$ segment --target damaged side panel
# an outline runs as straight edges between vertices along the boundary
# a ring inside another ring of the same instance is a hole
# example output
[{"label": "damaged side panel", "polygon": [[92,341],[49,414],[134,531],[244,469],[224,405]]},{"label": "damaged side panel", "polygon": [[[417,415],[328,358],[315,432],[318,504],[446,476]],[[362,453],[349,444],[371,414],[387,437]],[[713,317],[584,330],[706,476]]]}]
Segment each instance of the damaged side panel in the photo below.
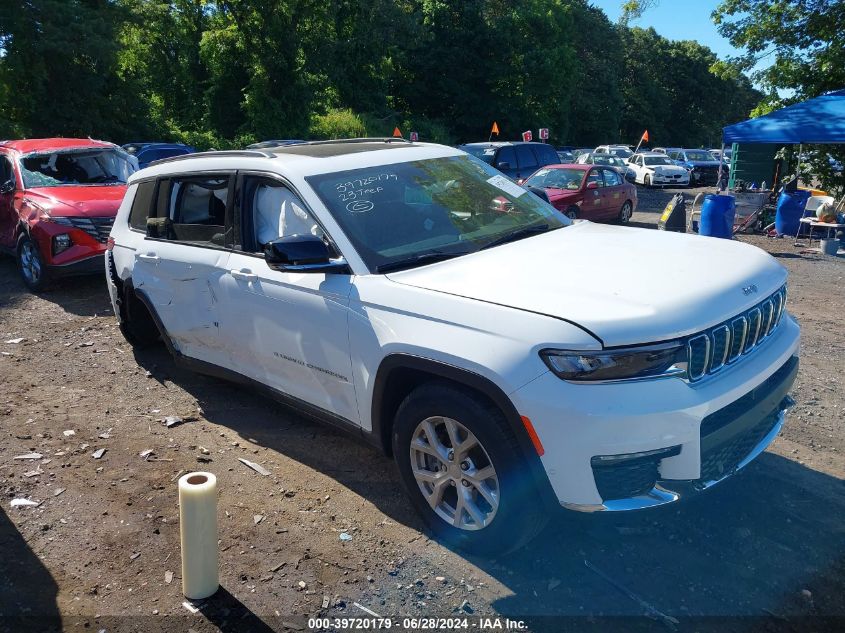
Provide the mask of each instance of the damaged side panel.
[{"label": "damaged side panel", "polygon": [[219,339],[218,290],[221,277],[226,274],[229,252],[221,249],[201,248],[186,244],[145,240],[142,248],[136,252],[133,279],[136,288],[144,290],[158,313],[171,339],[181,352],[198,359],[219,364],[226,358]]}]

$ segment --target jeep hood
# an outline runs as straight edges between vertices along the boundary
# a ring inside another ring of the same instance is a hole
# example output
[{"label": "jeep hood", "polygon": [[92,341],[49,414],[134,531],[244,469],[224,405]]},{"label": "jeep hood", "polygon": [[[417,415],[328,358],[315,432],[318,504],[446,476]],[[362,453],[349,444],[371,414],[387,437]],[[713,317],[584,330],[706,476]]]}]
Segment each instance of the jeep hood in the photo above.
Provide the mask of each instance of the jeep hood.
[{"label": "jeep hood", "polygon": [[66,186],[33,188],[26,191],[25,197],[52,215],[60,217],[115,217],[127,188],[125,185],[89,185],[87,186]]},{"label": "jeep hood", "polygon": [[731,240],[581,222],[547,233],[431,265],[389,274],[389,280],[438,292],[447,293],[567,320],[588,330],[608,347],[662,341],[693,333],[712,326],[758,303],[786,282],[786,270],[762,249]]}]

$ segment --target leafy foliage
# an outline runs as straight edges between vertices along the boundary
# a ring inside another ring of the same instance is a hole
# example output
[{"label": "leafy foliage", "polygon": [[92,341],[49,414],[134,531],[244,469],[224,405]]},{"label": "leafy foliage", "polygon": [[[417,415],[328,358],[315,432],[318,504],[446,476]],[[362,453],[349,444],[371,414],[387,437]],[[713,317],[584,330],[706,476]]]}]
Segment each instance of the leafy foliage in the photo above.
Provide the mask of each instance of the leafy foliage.
[{"label": "leafy foliage", "polygon": [[[202,148],[239,146],[257,139],[389,135],[397,125],[405,135],[416,130],[425,141],[456,142],[487,139],[492,121],[498,121],[502,139],[516,139],[523,130],[550,127],[553,142],[583,145],[636,140],[647,127],[655,144],[713,144],[721,126],[744,118],[759,98],[742,72],[713,74],[714,53],[693,42],[671,42],[653,32],[612,23],[586,0],[270,0],[5,0],[0,7],[0,136],[93,135],[121,141],[180,140]],[[629,18],[653,4],[653,0],[627,1]]]}]

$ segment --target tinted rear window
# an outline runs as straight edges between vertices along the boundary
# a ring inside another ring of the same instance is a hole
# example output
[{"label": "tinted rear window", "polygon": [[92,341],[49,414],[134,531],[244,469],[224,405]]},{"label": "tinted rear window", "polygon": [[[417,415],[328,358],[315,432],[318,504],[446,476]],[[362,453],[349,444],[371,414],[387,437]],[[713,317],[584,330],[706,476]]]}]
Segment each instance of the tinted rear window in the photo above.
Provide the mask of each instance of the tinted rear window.
[{"label": "tinted rear window", "polygon": [[129,224],[131,228],[144,232],[146,232],[146,223],[154,196],[155,192],[155,181],[147,181],[139,183],[133,201],[129,217]]}]

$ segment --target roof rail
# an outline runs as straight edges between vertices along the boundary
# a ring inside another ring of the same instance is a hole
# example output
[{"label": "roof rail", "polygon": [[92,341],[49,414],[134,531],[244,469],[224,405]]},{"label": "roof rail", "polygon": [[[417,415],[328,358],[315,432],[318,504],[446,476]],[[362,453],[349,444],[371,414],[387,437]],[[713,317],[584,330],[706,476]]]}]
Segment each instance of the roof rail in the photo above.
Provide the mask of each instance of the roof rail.
[{"label": "roof rail", "polygon": [[221,150],[215,151],[198,152],[190,154],[185,154],[153,161],[148,164],[148,167],[168,163],[196,158],[219,157],[250,157],[275,158],[276,154],[259,150]]},{"label": "roof rail", "polygon": [[327,140],[311,141],[281,146],[275,149],[296,147],[304,145],[342,144],[353,143],[371,143],[375,142],[390,143],[394,142],[410,144],[413,142],[400,137],[364,137],[360,138],[340,139]]}]

